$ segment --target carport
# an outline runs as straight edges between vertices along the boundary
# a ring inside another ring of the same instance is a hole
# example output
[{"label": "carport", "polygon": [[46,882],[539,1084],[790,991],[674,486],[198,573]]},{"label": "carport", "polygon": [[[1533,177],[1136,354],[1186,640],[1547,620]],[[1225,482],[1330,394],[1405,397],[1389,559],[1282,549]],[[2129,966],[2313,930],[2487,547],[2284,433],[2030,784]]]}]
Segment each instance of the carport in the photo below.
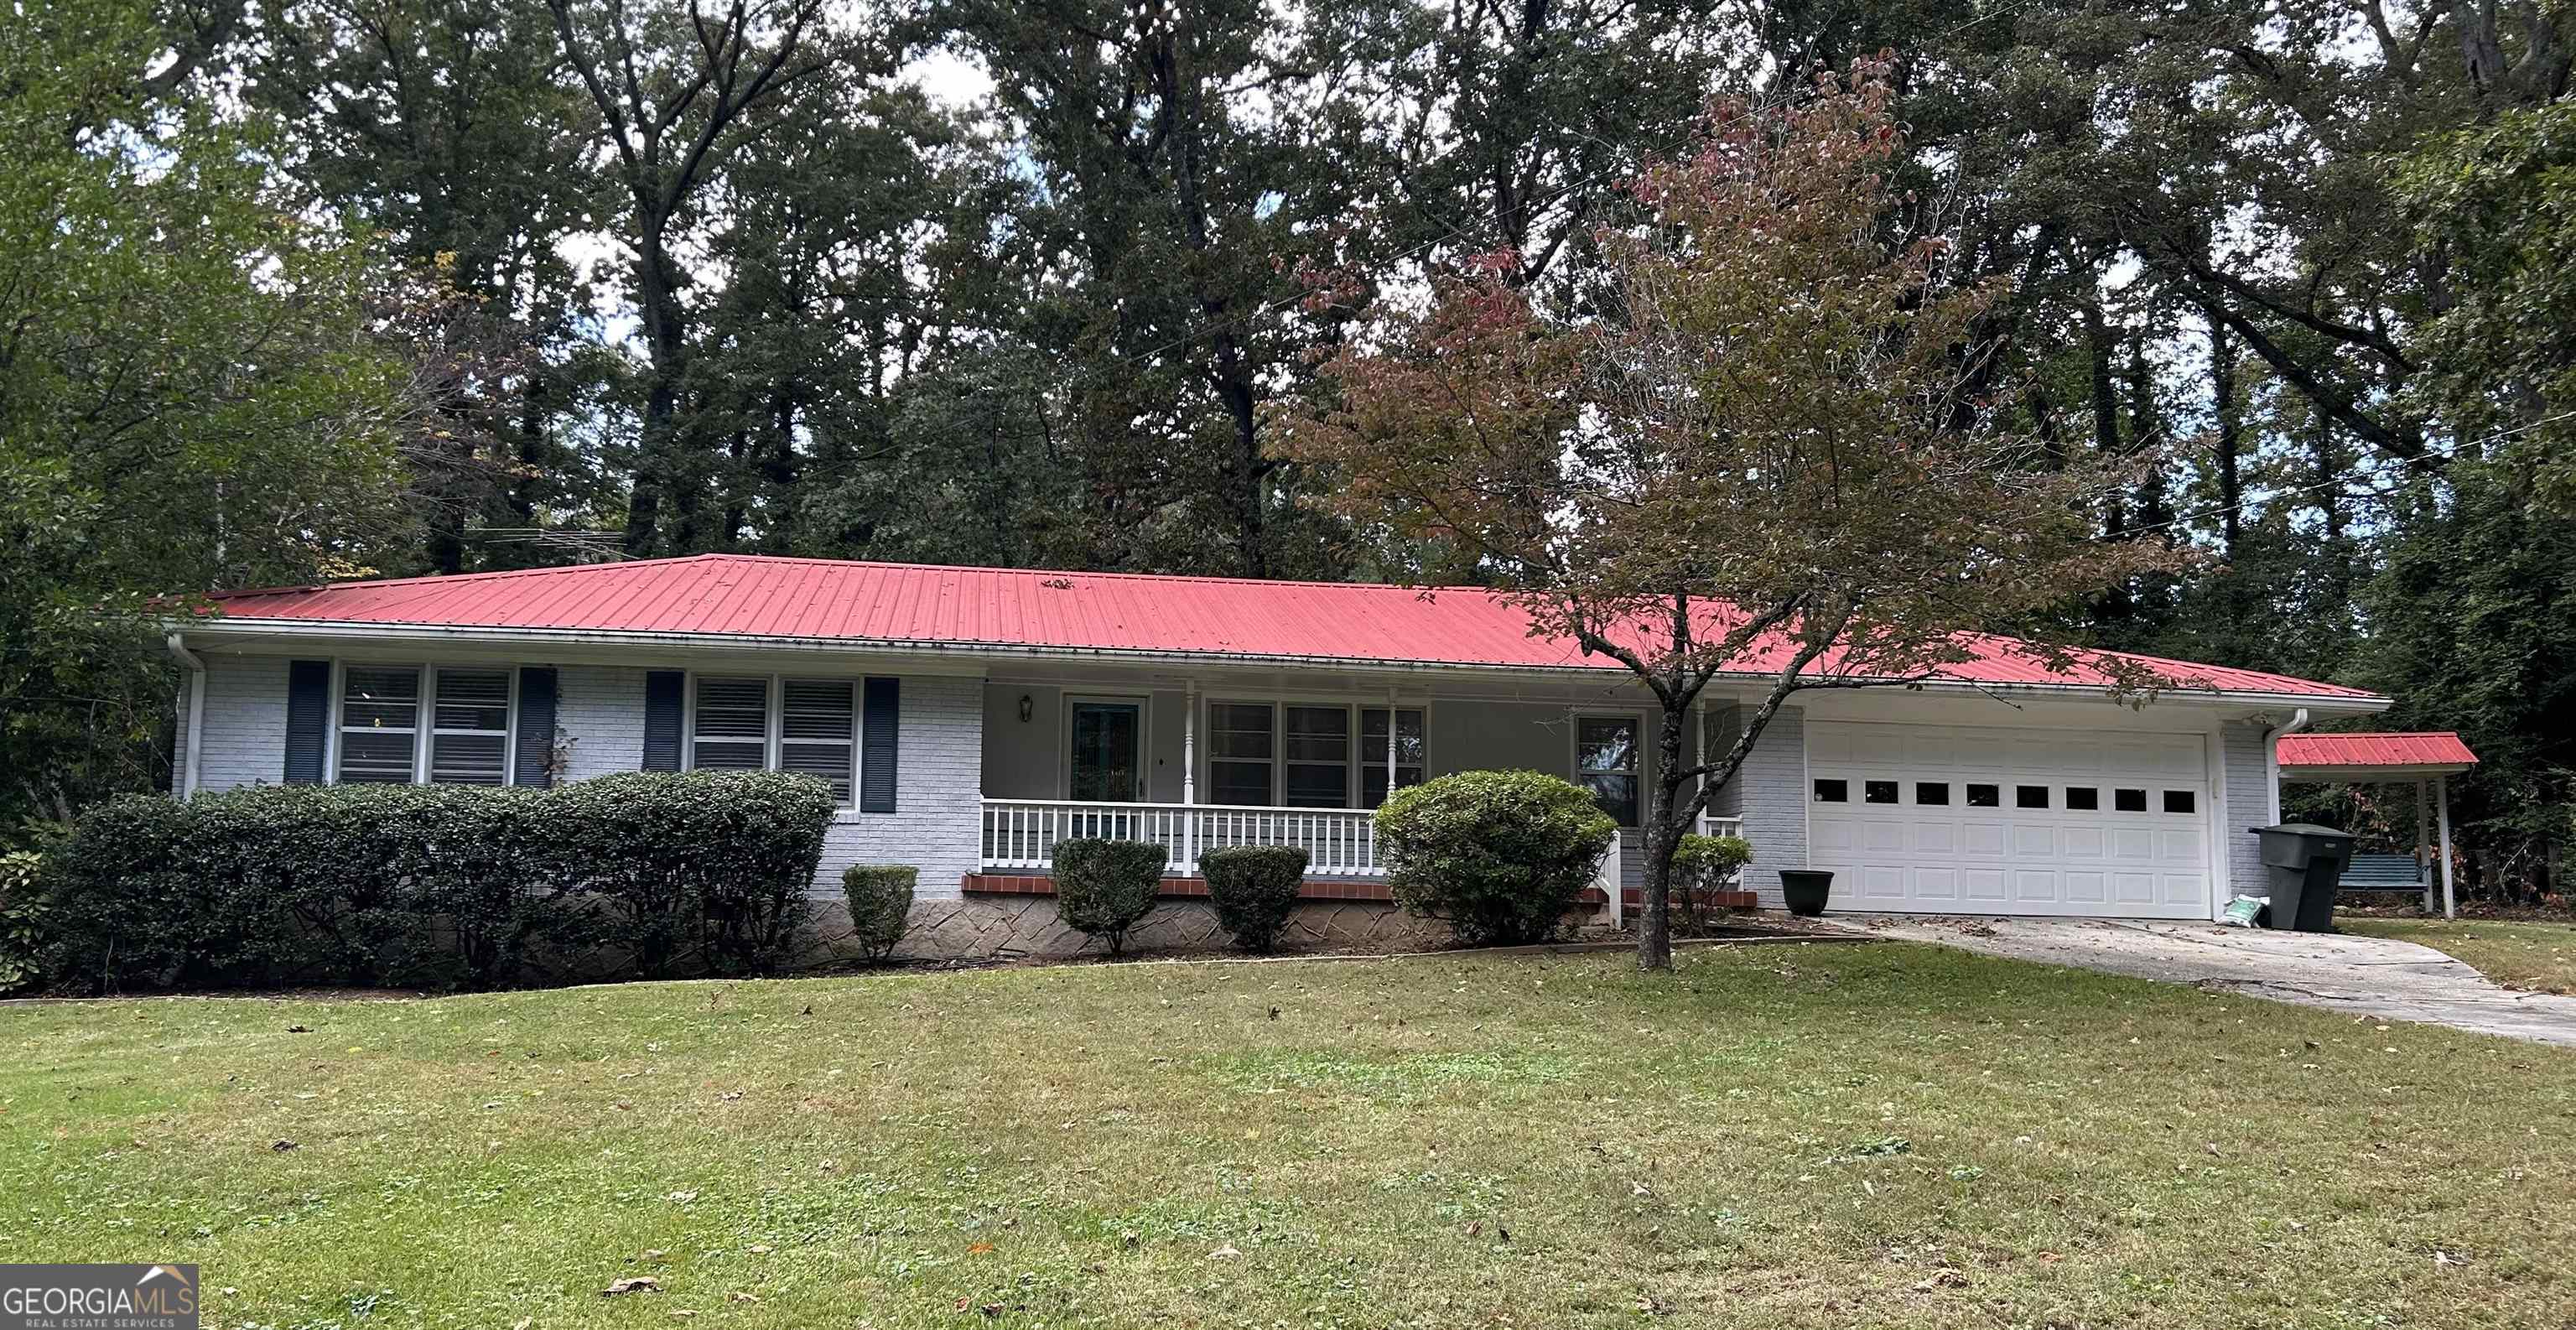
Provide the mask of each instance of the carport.
[{"label": "carport", "polygon": [[2438,864],[2442,911],[2446,918],[2456,915],[2446,778],[2467,772],[2478,760],[2454,731],[2418,733],[2285,734],[2277,740],[2278,779],[2283,783],[2413,784],[2417,829],[2414,855],[2356,855],[2340,885],[2345,890],[2421,889],[2426,912],[2433,910],[2434,865]]}]

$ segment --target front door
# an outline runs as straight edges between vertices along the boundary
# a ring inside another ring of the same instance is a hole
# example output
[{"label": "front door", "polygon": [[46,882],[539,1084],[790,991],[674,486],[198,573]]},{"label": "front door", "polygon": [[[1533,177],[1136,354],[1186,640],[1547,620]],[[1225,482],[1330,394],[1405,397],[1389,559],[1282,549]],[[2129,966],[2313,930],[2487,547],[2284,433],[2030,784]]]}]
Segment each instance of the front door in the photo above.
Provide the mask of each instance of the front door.
[{"label": "front door", "polygon": [[1134,701],[1076,701],[1070,703],[1071,739],[1069,797],[1077,801],[1104,802],[1137,802],[1143,799],[1142,744],[1142,703]]}]

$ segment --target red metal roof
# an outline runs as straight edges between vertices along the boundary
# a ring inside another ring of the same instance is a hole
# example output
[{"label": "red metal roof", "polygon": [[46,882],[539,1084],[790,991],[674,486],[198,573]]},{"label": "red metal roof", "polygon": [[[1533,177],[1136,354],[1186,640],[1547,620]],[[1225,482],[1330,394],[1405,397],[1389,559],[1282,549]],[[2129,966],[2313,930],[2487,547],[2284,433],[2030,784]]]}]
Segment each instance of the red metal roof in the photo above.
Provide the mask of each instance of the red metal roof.
[{"label": "red metal roof", "polygon": [[[841,640],[855,642],[1533,668],[1621,669],[1561,638],[1531,636],[1527,614],[1490,590],[935,566],[714,554],[566,568],[368,581],[219,594],[212,601],[227,618],[365,625],[412,625]],[[1943,677],[1977,683],[2102,686],[2112,677],[2096,665],[2113,653],[2081,653],[2070,672],[2053,671],[2024,643],[2001,637],[1961,638],[1968,660],[1942,669]],[[2134,656],[2181,686],[2260,694],[2369,699],[2367,692],[2260,672]],[[1759,644],[1736,664],[1749,673],[1779,668],[1788,646]]]},{"label": "red metal roof", "polygon": [[2368,733],[2294,734],[2281,737],[2277,744],[2278,764],[2285,768],[2359,768],[2464,767],[2479,761],[2455,732],[2426,732],[2422,733]]}]

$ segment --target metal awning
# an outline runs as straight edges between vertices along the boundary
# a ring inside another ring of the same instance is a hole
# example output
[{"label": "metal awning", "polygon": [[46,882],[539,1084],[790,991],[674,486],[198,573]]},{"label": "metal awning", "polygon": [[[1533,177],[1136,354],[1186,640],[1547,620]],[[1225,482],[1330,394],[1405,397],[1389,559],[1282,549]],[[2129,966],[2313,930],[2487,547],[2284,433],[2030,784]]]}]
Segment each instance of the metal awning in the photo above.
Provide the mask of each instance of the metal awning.
[{"label": "metal awning", "polygon": [[2454,731],[2416,733],[2295,733],[2279,738],[2277,756],[2282,780],[2321,783],[2407,782],[2465,773],[2477,764],[2477,758]]},{"label": "metal awning", "polygon": [[[2456,914],[2447,777],[2468,772],[2478,759],[2454,731],[2414,733],[2291,733],[2278,737],[2275,755],[2281,783],[2412,783],[2416,788],[2417,861],[2438,869],[2442,912],[2447,918]],[[2433,875],[2426,874],[2424,903],[2428,913],[2434,908]]]}]

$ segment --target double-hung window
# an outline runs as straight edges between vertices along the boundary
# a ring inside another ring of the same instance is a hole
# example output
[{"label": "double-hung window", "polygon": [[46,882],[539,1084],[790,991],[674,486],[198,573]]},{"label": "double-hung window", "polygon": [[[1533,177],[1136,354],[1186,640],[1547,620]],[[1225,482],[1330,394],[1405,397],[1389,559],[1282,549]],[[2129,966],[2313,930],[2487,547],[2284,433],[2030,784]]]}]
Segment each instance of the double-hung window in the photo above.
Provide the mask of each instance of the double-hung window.
[{"label": "double-hung window", "polygon": [[1209,769],[1212,802],[1241,806],[1269,806],[1274,803],[1272,778],[1275,758],[1274,709],[1269,703],[1217,703],[1209,705],[1210,730]]},{"label": "double-hung window", "polygon": [[1343,808],[1349,805],[1349,770],[1351,742],[1351,716],[1346,706],[1286,706],[1286,732],[1284,771],[1285,804],[1296,807]]},{"label": "double-hung window", "polygon": [[338,699],[336,781],[343,783],[417,783],[502,785],[511,778],[512,671],[508,668],[350,664],[342,666]]},{"label": "double-hung window", "polygon": [[857,683],[852,680],[788,680],[783,681],[779,770],[819,777],[831,784],[836,805],[850,805],[857,744]]},{"label": "double-hung window", "polygon": [[766,676],[699,675],[692,682],[689,765],[698,770],[771,770],[815,776],[830,783],[835,803],[846,807],[852,801],[858,746],[858,682],[853,679],[807,679]]},{"label": "double-hung window", "polygon": [[430,783],[500,785],[510,779],[509,726],[513,682],[507,669],[454,669],[442,667],[433,671],[434,685],[429,772]]},{"label": "double-hung window", "polygon": [[349,665],[343,668],[339,710],[338,767],[335,778],[339,782],[409,784],[417,780],[422,666]]},{"label": "double-hung window", "polygon": [[769,713],[772,680],[767,677],[697,676],[694,682],[691,767],[702,770],[762,770],[770,766]]},{"label": "double-hung window", "polygon": [[1590,791],[1599,807],[1624,827],[1638,826],[1640,722],[1634,717],[1578,716],[1575,761],[1578,783]]}]

